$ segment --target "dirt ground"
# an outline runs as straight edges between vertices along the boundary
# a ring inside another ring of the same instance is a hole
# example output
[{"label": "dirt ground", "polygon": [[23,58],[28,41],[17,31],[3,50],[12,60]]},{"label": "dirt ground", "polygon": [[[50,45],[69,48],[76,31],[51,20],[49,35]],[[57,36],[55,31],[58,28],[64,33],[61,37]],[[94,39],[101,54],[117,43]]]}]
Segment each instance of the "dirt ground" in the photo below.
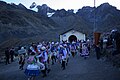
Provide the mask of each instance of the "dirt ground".
[{"label": "dirt ground", "polygon": [[[90,55],[90,57],[85,60],[84,58],[79,56],[80,55],[77,55],[73,58],[71,55],[68,66],[67,65],[65,70],[62,70],[60,64],[56,63],[53,65],[51,65],[51,71],[48,75],[47,73],[47,77],[43,78],[42,75],[42,73],[40,74],[41,75],[36,77],[36,80],[120,80],[120,71],[116,68],[112,66],[109,62],[102,60],[97,60],[95,55]],[[0,63],[0,80],[27,80],[27,76],[24,74],[24,70],[19,70],[19,67],[18,62],[16,59],[15,62],[11,63],[12,64],[5,65],[5,63]],[[24,68],[25,69],[26,65]]]}]

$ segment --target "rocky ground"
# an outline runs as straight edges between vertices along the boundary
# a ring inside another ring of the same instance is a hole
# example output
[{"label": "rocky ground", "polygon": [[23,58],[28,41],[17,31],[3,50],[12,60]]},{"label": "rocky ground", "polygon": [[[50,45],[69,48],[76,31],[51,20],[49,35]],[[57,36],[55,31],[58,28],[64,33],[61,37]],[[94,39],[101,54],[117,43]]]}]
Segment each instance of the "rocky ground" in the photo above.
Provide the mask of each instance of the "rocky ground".
[{"label": "rocky ground", "polygon": [[[36,77],[36,80],[120,80],[120,72],[117,68],[113,67],[110,63],[104,60],[97,60],[95,55],[90,55],[90,57],[86,59],[86,60],[78,55],[77,55],[73,58],[74,57],[70,57],[69,63],[65,70],[62,70],[60,64],[56,63],[53,65],[51,65],[51,72],[46,76],[48,77],[42,78],[42,73],[40,76]],[[27,80],[27,76],[24,74],[24,70],[19,70],[18,67],[17,59],[16,61],[10,64],[6,65],[4,63],[0,63],[0,80]]]}]

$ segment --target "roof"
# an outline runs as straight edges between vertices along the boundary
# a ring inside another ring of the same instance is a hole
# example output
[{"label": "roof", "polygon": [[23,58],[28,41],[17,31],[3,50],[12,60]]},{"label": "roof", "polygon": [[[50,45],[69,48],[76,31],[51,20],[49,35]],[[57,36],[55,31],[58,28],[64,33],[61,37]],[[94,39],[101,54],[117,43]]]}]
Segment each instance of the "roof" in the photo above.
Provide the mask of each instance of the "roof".
[{"label": "roof", "polygon": [[[81,32],[79,31],[78,31],[73,28],[71,29],[70,29],[60,34],[61,35],[62,35],[70,31],[74,30],[78,32]],[[84,34],[84,33],[83,32],[83,34]]]}]

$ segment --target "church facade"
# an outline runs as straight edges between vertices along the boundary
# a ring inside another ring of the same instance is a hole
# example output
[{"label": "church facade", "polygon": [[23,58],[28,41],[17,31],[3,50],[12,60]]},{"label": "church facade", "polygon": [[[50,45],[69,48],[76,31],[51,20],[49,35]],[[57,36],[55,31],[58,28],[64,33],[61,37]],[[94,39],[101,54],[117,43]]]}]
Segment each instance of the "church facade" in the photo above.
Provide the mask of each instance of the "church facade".
[{"label": "church facade", "polygon": [[71,42],[80,40],[84,40],[84,42],[86,38],[85,34],[80,32],[73,29],[71,29],[61,34],[60,35],[60,42],[63,41]]}]

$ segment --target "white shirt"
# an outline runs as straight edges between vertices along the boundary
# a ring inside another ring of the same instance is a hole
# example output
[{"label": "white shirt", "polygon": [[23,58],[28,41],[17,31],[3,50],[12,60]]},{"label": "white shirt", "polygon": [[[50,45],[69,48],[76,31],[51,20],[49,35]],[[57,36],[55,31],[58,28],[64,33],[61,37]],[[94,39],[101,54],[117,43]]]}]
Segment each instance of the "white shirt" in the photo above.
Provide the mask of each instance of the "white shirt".
[{"label": "white shirt", "polygon": [[63,51],[65,59],[67,56],[67,51],[66,47]]}]

